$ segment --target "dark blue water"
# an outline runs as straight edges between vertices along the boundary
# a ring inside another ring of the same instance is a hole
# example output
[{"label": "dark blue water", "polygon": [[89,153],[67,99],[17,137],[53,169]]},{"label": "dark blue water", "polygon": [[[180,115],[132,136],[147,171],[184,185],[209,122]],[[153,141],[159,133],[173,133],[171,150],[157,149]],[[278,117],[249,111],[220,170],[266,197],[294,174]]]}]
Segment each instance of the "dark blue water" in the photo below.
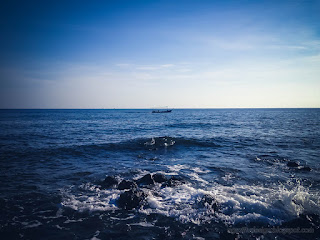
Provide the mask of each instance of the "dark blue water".
[{"label": "dark blue water", "polygon": [[[319,236],[320,192],[320,109],[224,109],[218,110],[175,110],[171,113],[152,114],[150,110],[0,110],[0,204],[1,208],[0,225],[0,239],[210,239],[261,238],[261,234],[245,233],[234,234],[229,230],[236,227],[294,228],[301,227],[312,229],[313,233],[280,234],[276,233],[264,234],[265,239],[314,239]],[[120,195],[131,190],[119,190],[116,185],[103,188],[102,183],[106,176],[111,176],[119,182],[123,179],[138,183],[136,189],[143,193],[143,198],[135,208],[127,209],[119,204]],[[157,173],[167,179],[175,177],[177,183],[171,185],[167,183],[139,184],[139,179],[148,174],[153,176]]]}]

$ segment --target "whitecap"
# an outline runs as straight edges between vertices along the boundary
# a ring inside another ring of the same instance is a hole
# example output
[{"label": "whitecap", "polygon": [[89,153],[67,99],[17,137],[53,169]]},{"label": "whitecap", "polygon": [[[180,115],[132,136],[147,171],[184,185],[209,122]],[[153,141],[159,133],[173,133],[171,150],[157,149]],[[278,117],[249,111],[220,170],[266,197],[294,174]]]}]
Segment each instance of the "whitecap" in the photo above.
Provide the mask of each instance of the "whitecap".
[{"label": "whitecap", "polygon": [[116,200],[120,195],[121,190],[113,189],[103,190],[96,187],[98,186],[91,184],[84,184],[79,187],[84,189],[86,194],[77,192],[79,191],[74,191],[72,186],[68,189],[61,190],[62,196],[62,201],[61,206],[68,207],[77,211],[83,212],[84,211],[104,211],[117,209],[115,204]]},{"label": "whitecap", "polygon": [[199,176],[196,172],[192,172],[194,173],[189,173],[188,176],[190,176],[192,180],[195,180],[204,184],[208,184],[209,182],[205,180],[200,177]]},{"label": "whitecap", "polygon": [[236,184],[232,186],[215,185],[212,189],[215,191],[215,196],[221,206],[221,210],[218,216],[221,220],[232,224],[244,221],[260,221],[272,224],[277,224],[290,219],[297,217],[301,214],[306,212],[320,214],[320,199],[318,194],[311,194],[308,189],[299,184],[294,187],[289,187],[282,184],[270,187],[247,185],[240,185]]},{"label": "whitecap", "polygon": [[[210,184],[194,172],[188,175],[203,184],[201,188],[195,187],[190,183],[180,185],[173,187],[161,187],[161,184],[154,185],[152,189],[148,188],[141,188],[147,195],[146,202],[148,203],[140,207],[137,211],[146,214],[156,213],[175,218],[182,222],[191,222],[195,224],[200,224],[204,222],[217,221],[221,221],[228,225],[243,222],[257,221],[270,224],[278,224],[293,219],[304,213],[314,213],[320,215],[320,198],[319,193],[310,191],[299,183],[276,184],[269,186],[242,184],[235,184],[231,186],[227,186],[216,183],[209,185]],[[115,189],[102,190],[98,188],[93,184],[85,184],[78,187],[86,191],[79,192],[75,187],[71,187],[62,192],[63,199],[62,206],[71,208],[78,211],[106,211],[118,209],[116,202],[120,195],[123,191]],[[219,207],[218,211],[212,206],[208,206],[205,204],[199,204],[205,195],[215,199]],[[179,164],[178,169],[188,167]]]},{"label": "whitecap", "polygon": [[176,165],[166,165],[167,168],[171,171],[175,172],[179,172],[181,170],[186,169],[190,169],[190,166],[186,165],[178,164]]},{"label": "whitecap", "polygon": [[205,170],[201,169],[198,167],[193,167],[195,168],[191,168],[191,170],[197,173],[208,173],[212,171],[208,170]]}]

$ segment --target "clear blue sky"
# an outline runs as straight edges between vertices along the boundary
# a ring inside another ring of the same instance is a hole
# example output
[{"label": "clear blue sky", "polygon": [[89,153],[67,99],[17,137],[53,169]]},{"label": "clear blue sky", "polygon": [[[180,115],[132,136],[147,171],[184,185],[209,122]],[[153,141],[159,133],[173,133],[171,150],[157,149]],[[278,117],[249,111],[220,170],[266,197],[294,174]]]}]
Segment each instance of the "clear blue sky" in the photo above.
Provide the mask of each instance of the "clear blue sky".
[{"label": "clear blue sky", "polygon": [[149,108],[166,106],[178,108],[278,107],[320,107],[320,1],[213,1],[190,0],[146,1],[13,1],[2,2],[0,10],[0,108]]}]

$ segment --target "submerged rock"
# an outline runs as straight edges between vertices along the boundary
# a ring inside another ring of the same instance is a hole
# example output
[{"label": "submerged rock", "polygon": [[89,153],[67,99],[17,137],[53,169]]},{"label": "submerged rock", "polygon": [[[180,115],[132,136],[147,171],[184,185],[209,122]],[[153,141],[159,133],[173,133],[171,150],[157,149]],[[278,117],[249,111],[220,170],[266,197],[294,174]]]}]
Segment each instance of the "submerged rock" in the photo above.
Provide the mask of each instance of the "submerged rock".
[{"label": "submerged rock", "polygon": [[306,166],[299,168],[299,171],[311,171],[311,168],[307,166]]},{"label": "submerged rock", "polygon": [[152,174],[147,174],[141,178],[137,180],[137,184],[140,185],[150,185],[154,184],[154,180],[151,175]]},{"label": "submerged rock", "polygon": [[161,187],[172,187],[180,185],[185,183],[185,182],[181,177],[177,176],[173,176],[161,185],[163,186]]},{"label": "submerged rock", "polygon": [[115,178],[111,176],[107,176],[101,184],[100,184],[102,188],[110,188],[114,187],[118,184],[118,180]]},{"label": "submerged rock", "polygon": [[159,183],[166,182],[167,180],[166,176],[165,175],[160,173],[157,173],[152,176],[155,182]]},{"label": "submerged rock", "polygon": [[138,185],[134,182],[129,180],[122,180],[118,186],[118,189],[121,190],[136,188],[137,186]]},{"label": "submerged rock", "polygon": [[[282,224],[283,227],[289,227],[294,228],[299,227],[306,228],[314,228],[313,230],[319,232],[320,228],[319,229],[320,223],[320,219],[319,215],[311,213],[307,214],[302,214],[298,217],[294,219],[289,221]],[[309,229],[311,230],[313,229]]]},{"label": "submerged rock", "polygon": [[300,165],[298,163],[293,161],[289,161],[287,164],[288,167],[297,167]]},{"label": "submerged rock", "polygon": [[205,196],[204,194],[198,203],[198,206],[203,208],[204,207],[214,209],[212,210],[216,211],[218,210],[218,206],[217,202],[212,196],[205,194]]},{"label": "submerged rock", "polygon": [[138,189],[132,189],[130,190],[125,192],[121,194],[118,200],[118,206],[124,209],[130,210],[138,207],[143,203],[146,197],[146,194],[142,191]]}]

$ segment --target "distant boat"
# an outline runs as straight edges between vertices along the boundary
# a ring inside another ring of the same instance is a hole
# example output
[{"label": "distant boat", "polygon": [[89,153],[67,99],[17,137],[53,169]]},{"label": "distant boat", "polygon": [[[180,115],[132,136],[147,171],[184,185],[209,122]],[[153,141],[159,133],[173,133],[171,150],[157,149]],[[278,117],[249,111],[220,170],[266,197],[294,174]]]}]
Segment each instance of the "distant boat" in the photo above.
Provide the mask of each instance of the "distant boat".
[{"label": "distant boat", "polygon": [[172,110],[153,110],[152,113],[168,113],[172,112]]}]

